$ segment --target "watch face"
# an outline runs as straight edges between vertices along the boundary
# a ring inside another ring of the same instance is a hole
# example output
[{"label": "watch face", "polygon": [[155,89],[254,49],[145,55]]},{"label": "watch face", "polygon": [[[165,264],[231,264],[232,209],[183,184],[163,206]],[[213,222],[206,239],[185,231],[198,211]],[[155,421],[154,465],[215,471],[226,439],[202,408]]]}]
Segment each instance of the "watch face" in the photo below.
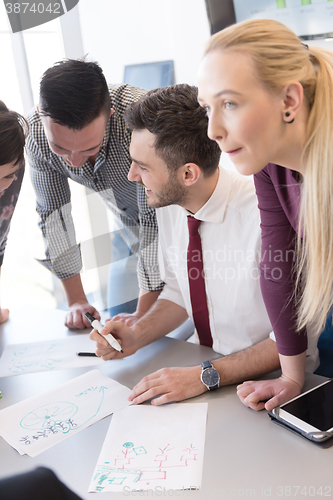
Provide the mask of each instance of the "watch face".
[{"label": "watch face", "polygon": [[207,369],[202,372],[202,382],[208,386],[215,386],[219,381],[219,373],[213,367]]}]

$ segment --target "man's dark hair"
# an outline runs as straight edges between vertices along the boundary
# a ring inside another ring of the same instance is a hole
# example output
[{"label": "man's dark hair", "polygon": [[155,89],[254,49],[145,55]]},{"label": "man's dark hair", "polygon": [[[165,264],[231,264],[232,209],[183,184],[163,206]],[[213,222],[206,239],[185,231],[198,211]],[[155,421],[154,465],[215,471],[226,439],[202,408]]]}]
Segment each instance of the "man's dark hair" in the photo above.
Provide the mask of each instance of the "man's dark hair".
[{"label": "man's dark hair", "polygon": [[25,140],[28,130],[28,125],[25,119],[17,113],[8,109],[6,105],[0,100],[0,165],[4,165],[12,163],[19,164],[24,160],[24,150]]},{"label": "man's dark hair", "polygon": [[49,116],[52,120],[61,125],[76,130],[80,130],[89,124],[103,113],[104,113],[108,119],[111,107],[110,98],[107,84],[101,68],[97,63],[78,60],[67,59],[63,61],[58,62],[52,67],[45,71],[42,77],[40,85],[40,99],[39,103],[40,113],[43,116]]},{"label": "man's dark hair", "polygon": [[210,176],[215,172],[218,166],[221,152],[216,142],[209,139],[207,135],[208,118],[204,109],[199,106],[197,99],[197,88],[186,84],[180,84],[150,91],[139,100],[129,105],[125,113],[125,121],[131,130],[141,130],[146,129],[157,137],[154,144],[156,153],[166,164],[169,169],[175,170],[187,163],[194,163],[199,166],[205,176]]}]

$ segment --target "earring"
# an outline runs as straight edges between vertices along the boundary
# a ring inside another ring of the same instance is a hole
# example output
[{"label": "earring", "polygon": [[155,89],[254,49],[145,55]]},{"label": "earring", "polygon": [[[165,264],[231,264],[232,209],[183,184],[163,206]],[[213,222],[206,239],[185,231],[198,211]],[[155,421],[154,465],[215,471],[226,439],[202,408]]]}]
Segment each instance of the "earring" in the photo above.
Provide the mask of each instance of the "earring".
[{"label": "earring", "polygon": [[[294,118],[290,121],[286,121],[286,123],[290,124],[294,122]],[[285,114],[286,117],[289,117],[290,116],[290,112],[287,111]]]}]

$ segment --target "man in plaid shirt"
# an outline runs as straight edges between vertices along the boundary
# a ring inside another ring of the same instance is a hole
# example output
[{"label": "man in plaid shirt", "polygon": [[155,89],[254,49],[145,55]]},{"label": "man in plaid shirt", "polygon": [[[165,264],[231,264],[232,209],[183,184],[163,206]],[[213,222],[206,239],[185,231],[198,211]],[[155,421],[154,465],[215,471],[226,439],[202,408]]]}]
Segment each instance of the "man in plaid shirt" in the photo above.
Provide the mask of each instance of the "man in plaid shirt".
[{"label": "man in plaid shirt", "polygon": [[84,316],[87,311],[99,319],[99,314],[86,298],[80,276],[82,265],[80,249],[76,242],[74,225],[71,214],[71,196],[68,182],[69,178],[97,192],[119,222],[119,233],[129,255],[138,254],[137,276],[140,290],[137,307],[133,314],[122,314],[122,320],[131,325],[147,311],[158,296],[163,287],[159,274],[157,254],[157,225],[155,211],[147,205],[144,188],[136,183],[131,183],[127,177],[131,164],[129,149],[131,135],[122,116],[128,104],[139,99],[146,91],[126,85],[107,86],[103,73],[98,64],[79,60],[65,60],[46,70],[41,80],[39,106],[28,116],[29,134],[26,144],[31,176],[37,199],[37,211],[40,217],[39,223],[45,242],[46,260],[42,262],[62,281],[70,310],[66,317],[66,325],[70,328],[82,328],[91,326]]}]

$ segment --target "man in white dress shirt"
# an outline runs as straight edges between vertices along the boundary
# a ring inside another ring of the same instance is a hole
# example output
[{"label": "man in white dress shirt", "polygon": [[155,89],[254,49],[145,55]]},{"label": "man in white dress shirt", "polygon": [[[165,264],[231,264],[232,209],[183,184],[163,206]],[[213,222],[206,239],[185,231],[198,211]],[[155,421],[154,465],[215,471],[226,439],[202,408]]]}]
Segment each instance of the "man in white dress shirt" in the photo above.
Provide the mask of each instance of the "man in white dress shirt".
[{"label": "man in white dress shirt", "polygon": [[148,206],[157,208],[160,246],[160,267],[165,286],[157,301],[145,315],[131,328],[124,323],[111,321],[106,323],[103,334],[112,333],[122,344],[123,354],[114,350],[94,331],[90,336],[97,344],[96,354],[107,360],[125,357],[174,330],[189,317],[193,320],[187,269],[187,248],[189,240],[187,222],[188,214],[202,221],[199,232],[201,238],[207,302],[213,350],[224,356],[201,365],[182,368],[164,368],[142,379],[132,391],[130,397],[136,405],[151,398],[154,405],[183,400],[220,387],[256,377],[279,368],[278,355],[274,340],[270,337],[271,327],[260,292],[258,264],[260,240],[259,213],[252,179],[219,168],[220,151],[216,143],[207,138],[207,116],[197,101],[197,88],[186,85],[177,85],[150,92],[139,101],[128,108],[125,118],[132,132],[130,151],[132,163],[128,178],[145,186]]}]

